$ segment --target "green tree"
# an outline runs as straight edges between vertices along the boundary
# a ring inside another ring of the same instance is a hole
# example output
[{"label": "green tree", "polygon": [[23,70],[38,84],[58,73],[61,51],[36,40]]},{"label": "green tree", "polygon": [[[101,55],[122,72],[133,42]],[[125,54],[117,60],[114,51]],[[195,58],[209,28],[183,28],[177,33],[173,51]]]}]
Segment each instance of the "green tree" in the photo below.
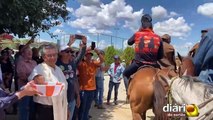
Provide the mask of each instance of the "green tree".
[{"label": "green tree", "polygon": [[123,50],[121,49],[116,49],[116,54],[120,56],[122,60]]},{"label": "green tree", "polygon": [[114,46],[110,46],[106,48],[105,51],[105,64],[108,66],[112,63],[114,62],[113,57],[115,54],[116,56],[116,48],[115,50]]},{"label": "green tree", "polygon": [[23,37],[27,35],[31,36],[41,31],[47,31],[52,27],[57,25],[61,23],[62,22],[58,20],[62,20],[64,21],[68,19],[68,12],[66,9],[66,0],[19,0],[0,0],[0,34],[5,32],[10,33],[12,33],[19,36],[19,37]]},{"label": "green tree", "polygon": [[127,66],[129,65],[131,61],[134,57],[135,52],[134,54],[134,48],[130,47],[128,47],[126,48],[125,49],[123,52],[122,58],[124,59]]}]

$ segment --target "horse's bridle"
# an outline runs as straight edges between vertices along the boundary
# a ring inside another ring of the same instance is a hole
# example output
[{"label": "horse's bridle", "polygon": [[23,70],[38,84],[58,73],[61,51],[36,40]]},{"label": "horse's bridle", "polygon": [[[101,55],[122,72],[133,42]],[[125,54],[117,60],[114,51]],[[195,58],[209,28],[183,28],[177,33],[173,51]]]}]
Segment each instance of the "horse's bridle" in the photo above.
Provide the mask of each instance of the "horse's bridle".
[{"label": "horse's bridle", "polygon": [[[171,89],[173,82],[174,84],[174,81],[180,76],[175,76],[177,77],[173,77],[171,80],[171,84],[170,82],[168,93],[167,91],[168,103],[171,104],[172,104],[174,100],[174,97],[173,99]],[[170,100],[171,97],[171,102]]]},{"label": "horse's bridle", "polygon": [[[169,85],[169,89],[167,94],[168,98],[168,103],[171,104],[176,100],[172,97],[172,94],[171,89],[173,82],[174,84],[174,81],[180,76],[175,76],[177,77],[173,77],[171,80],[171,84]],[[206,106],[209,102],[213,101],[213,98],[212,98],[208,100],[198,105],[197,105],[200,110],[202,108],[205,107],[205,104]],[[212,114],[211,113],[213,110],[213,108],[211,109],[195,120],[199,120],[203,117],[205,116],[208,117],[206,115]],[[171,97],[171,102],[170,100]]]}]

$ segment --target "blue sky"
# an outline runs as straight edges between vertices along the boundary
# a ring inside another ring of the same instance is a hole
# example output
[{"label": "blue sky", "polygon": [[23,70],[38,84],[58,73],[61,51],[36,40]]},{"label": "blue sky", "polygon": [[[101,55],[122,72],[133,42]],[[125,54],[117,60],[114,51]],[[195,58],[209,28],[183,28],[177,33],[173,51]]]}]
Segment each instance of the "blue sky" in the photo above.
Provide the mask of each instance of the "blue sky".
[{"label": "blue sky", "polygon": [[[200,32],[202,29],[211,28],[213,27],[213,0],[112,0],[68,0],[67,9],[71,18],[65,24],[64,22],[60,25],[49,30],[56,35],[58,35],[58,39],[62,40],[62,43],[67,42],[69,34],[73,34],[78,33],[85,34],[88,38],[88,42],[95,41],[97,42],[99,48],[102,49],[108,46],[113,43],[115,47],[120,48],[126,48],[126,40],[132,36],[134,32],[136,32],[140,26],[140,19],[143,14],[150,14],[153,18],[154,32],[161,36],[166,33],[171,35],[172,39],[172,43],[177,51],[186,56],[187,51],[197,42],[199,41],[201,36]],[[56,42],[56,39],[51,39],[47,33],[41,33],[40,36],[41,41],[51,41]],[[112,38],[108,36],[104,35],[97,36],[97,33],[105,34],[120,37],[123,39],[117,38]],[[76,46],[79,44],[79,40],[73,45]]]}]

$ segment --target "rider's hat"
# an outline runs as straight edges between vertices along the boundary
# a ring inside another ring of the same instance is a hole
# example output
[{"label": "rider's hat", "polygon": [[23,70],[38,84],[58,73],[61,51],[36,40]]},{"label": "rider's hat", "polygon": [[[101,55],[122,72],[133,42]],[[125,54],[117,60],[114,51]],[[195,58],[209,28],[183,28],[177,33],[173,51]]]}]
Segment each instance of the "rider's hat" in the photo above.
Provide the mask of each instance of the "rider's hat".
[{"label": "rider's hat", "polygon": [[150,15],[148,14],[144,14],[141,19],[142,27],[145,28],[152,28],[152,19]]},{"label": "rider's hat", "polygon": [[170,43],[171,41],[171,36],[167,34],[165,34],[162,36],[161,37],[164,42]]},{"label": "rider's hat", "polygon": [[203,30],[201,30],[201,33],[205,33],[209,31],[206,29]]}]

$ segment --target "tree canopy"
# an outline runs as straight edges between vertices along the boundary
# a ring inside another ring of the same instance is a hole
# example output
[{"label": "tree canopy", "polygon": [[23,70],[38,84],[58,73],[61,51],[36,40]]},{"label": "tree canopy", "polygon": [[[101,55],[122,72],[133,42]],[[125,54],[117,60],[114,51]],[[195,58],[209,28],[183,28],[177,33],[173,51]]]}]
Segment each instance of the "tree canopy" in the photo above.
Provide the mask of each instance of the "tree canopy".
[{"label": "tree canopy", "polygon": [[25,37],[23,36],[27,35],[31,36],[34,35],[40,31],[47,31],[52,27],[57,25],[60,24],[60,21],[66,21],[68,18],[68,12],[66,9],[66,4],[67,0],[17,0],[0,0],[0,34],[5,32],[10,33],[12,33],[19,36],[20,37]]},{"label": "tree canopy", "polygon": [[106,48],[105,51],[105,62],[108,67],[111,63],[115,62],[114,61],[113,56],[117,54],[116,49],[115,50],[114,46],[110,46]]},{"label": "tree canopy", "polygon": [[123,52],[122,58],[124,59],[127,66],[129,65],[134,58],[134,53],[135,55],[134,48],[130,47],[129,47],[125,48],[125,50]]}]

